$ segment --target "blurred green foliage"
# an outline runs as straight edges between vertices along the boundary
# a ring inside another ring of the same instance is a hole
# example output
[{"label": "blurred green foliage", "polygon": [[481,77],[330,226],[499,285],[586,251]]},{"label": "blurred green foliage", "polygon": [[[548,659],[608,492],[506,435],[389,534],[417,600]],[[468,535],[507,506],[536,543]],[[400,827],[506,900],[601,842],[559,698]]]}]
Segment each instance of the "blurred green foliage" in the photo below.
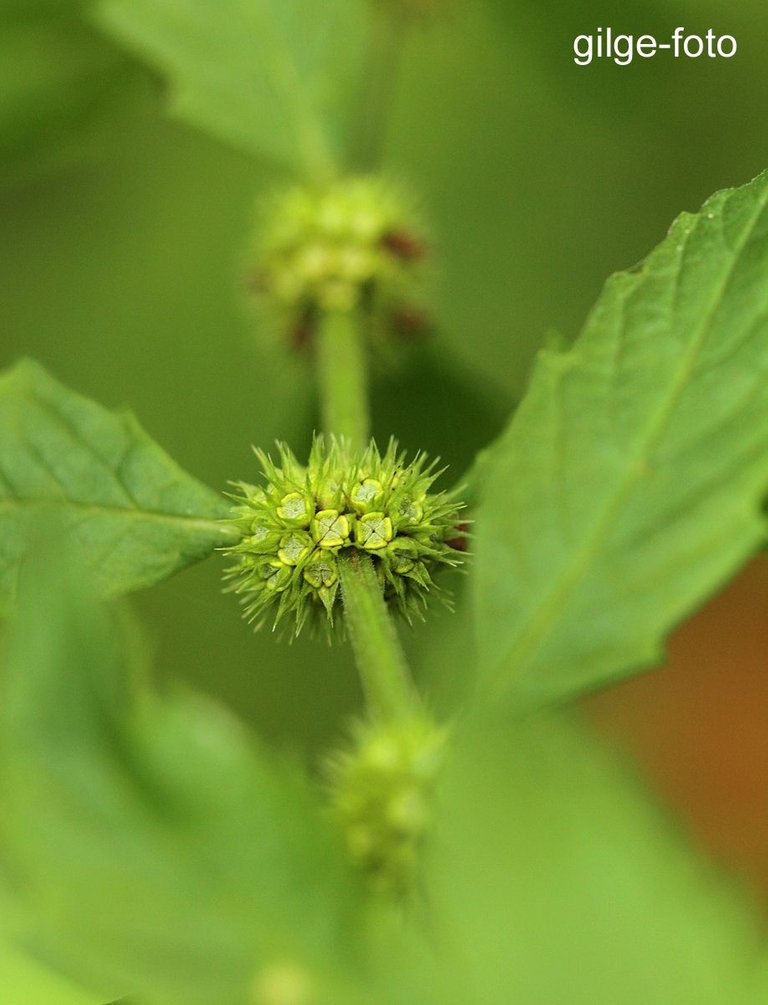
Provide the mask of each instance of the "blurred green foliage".
[{"label": "blurred green foliage", "polygon": [[44,529],[23,570],[18,616],[13,618],[2,680],[0,746],[3,786],[3,865],[12,886],[16,926],[39,956],[107,996],[139,988],[166,1005],[242,1005],[252,979],[261,969],[287,959],[306,969],[333,972],[351,943],[353,907],[358,907],[360,887],[344,862],[341,841],[323,815],[317,796],[294,766],[281,763],[252,741],[235,718],[186,689],[172,688],[160,696],[145,688],[118,612],[94,608],[81,561],[68,562],[60,525]]},{"label": "blurred green foliage", "polygon": [[348,110],[362,69],[366,12],[359,0],[325,0],[320,17],[308,16],[308,7],[300,0],[286,0],[278,5],[269,0],[251,0],[246,4],[232,0],[220,0],[216,5],[177,0],[107,0],[95,5],[97,20],[119,39],[154,61],[168,75],[174,111],[181,117],[259,157],[275,158],[282,165],[325,177],[333,172],[334,148],[343,147],[350,127],[343,110]]},{"label": "blurred green foliage", "polygon": [[[464,716],[440,784],[438,821],[423,882],[423,901],[406,926],[384,903],[365,902],[310,784],[255,741],[232,716],[184,688],[154,694],[132,664],[131,634],[116,609],[97,609],[88,598],[83,571],[51,558],[51,538],[44,535],[23,576],[19,617],[13,622],[0,697],[0,761],[3,784],[3,864],[15,896],[3,928],[21,936],[32,954],[105,996],[130,987],[146,1005],[388,1005],[535,1002],[579,1005],[600,1002],[754,1005],[764,1000],[768,972],[756,929],[735,890],[695,856],[619,765],[577,723],[562,715],[516,720],[499,711]],[[52,979],[21,955],[3,949],[0,966],[9,1005],[95,1005],[94,999]]]},{"label": "blurred green foliage", "polygon": [[36,963],[26,954],[16,949],[8,942],[1,942],[0,947],[0,977],[4,996],[9,1003],[21,1005],[85,1005],[104,1005],[102,998],[88,993],[51,973],[47,968]]},{"label": "blurred green foliage", "polygon": [[751,924],[735,890],[712,867],[696,859],[680,834],[644,800],[624,766],[613,762],[580,725],[561,715],[512,722],[495,712],[466,723],[443,782],[441,828],[435,839],[430,888],[437,938],[445,958],[457,961],[457,980],[465,979],[458,1000],[475,1003],[521,1002],[527,1005],[644,1005],[676,1002],[693,1005],[746,1005],[764,1000],[768,975],[756,928]]},{"label": "blurred green foliage", "polygon": [[151,85],[149,74],[89,25],[81,15],[85,5],[77,2],[4,2],[0,7],[0,183],[22,183],[44,172],[78,163],[86,153],[110,147],[116,119],[131,115],[136,98]]}]

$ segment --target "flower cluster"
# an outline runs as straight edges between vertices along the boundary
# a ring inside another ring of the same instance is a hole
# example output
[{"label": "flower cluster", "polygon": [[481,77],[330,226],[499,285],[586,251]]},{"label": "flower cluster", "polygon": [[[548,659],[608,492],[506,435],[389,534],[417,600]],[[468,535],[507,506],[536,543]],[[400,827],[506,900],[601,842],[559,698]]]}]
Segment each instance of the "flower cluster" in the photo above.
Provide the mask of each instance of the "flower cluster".
[{"label": "flower cluster", "polygon": [[333,755],[327,766],[332,811],[343,832],[350,857],[364,872],[374,887],[383,893],[405,894],[411,888],[420,850],[431,823],[431,798],[433,784],[442,762],[446,732],[424,718],[386,725],[369,723],[357,725],[350,749]]},{"label": "flower cluster", "polygon": [[277,309],[281,325],[292,334],[293,343],[301,344],[310,337],[319,311],[350,311],[362,306],[397,331],[409,333],[423,316],[420,306],[425,243],[403,199],[394,187],[376,178],[355,177],[343,179],[324,189],[296,186],[273,198],[265,210],[251,268],[250,286],[259,301]]},{"label": "flower cluster", "polygon": [[428,593],[434,588],[433,577],[438,568],[460,564],[461,558],[455,545],[462,534],[458,520],[461,506],[450,493],[430,491],[439,473],[420,453],[408,464],[393,439],[383,455],[373,442],[364,450],[355,454],[343,439],[316,437],[306,466],[301,465],[287,446],[278,443],[278,464],[262,451],[256,451],[264,473],[261,487],[238,482],[232,521],[240,532],[240,542],[224,550],[236,561],[227,571],[232,590],[241,596],[245,615],[259,627],[272,612],[275,626],[285,618],[293,620],[295,633],[318,615],[332,627],[340,590],[339,561],[347,549],[355,549],[369,556],[375,565],[385,598],[408,620],[422,615]]}]

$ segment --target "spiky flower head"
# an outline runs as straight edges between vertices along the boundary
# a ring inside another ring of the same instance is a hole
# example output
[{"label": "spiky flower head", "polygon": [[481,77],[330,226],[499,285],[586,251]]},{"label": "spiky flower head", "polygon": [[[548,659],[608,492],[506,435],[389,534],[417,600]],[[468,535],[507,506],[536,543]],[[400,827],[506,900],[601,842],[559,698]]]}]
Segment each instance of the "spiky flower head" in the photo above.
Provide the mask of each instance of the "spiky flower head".
[{"label": "spiky flower head", "polygon": [[[423,260],[426,248],[420,225],[404,197],[393,184],[374,177],[345,177],[322,189],[297,185],[273,196],[265,205],[250,266],[250,286],[259,303],[277,314],[279,325],[289,333],[295,345],[310,339],[317,315],[325,311],[351,311],[362,307],[377,320],[390,325],[395,333],[413,327],[413,319],[421,316],[422,288],[424,284]],[[381,334],[381,326],[373,325],[372,332]]]},{"label": "spiky flower head", "polygon": [[412,885],[417,870],[420,852],[431,823],[432,813],[432,789],[442,761],[447,732],[424,717],[393,723],[363,723],[356,725],[349,748],[330,756],[327,766],[331,809],[342,830],[350,857],[365,874],[375,889],[383,893],[405,895]]},{"label": "spiky flower head", "polygon": [[334,625],[340,606],[339,558],[352,548],[371,557],[387,601],[409,621],[422,616],[429,592],[441,593],[432,579],[439,569],[461,564],[461,555],[451,543],[461,537],[459,512],[463,506],[450,493],[430,491],[439,473],[422,452],[408,463],[393,439],[382,455],[373,440],[365,450],[354,452],[344,439],[317,437],[306,466],[301,465],[287,446],[278,443],[276,461],[259,449],[256,453],[262,468],[262,485],[237,482],[232,521],[240,533],[240,542],[224,550],[235,560],[227,572],[231,590],[240,595],[246,617],[260,626],[269,617],[275,626],[284,619],[291,620],[296,635],[309,620]]}]

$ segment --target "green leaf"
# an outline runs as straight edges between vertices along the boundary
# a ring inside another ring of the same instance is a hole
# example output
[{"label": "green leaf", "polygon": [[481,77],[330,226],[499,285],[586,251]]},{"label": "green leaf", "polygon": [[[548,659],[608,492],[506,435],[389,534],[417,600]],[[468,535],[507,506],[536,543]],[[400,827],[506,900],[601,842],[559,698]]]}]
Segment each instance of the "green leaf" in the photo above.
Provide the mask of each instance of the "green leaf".
[{"label": "green leaf", "polygon": [[112,596],[153,584],[203,557],[229,540],[230,531],[216,521],[229,511],[224,499],[183,472],[148,436],[131,414],[114,414],[63,387],[35,363],[24,361],[0,377],[0,607],[10,602],[30,520],[45,512],[64,514],[64,527],[72,533],[88,559],[101,595]]},{"label": "green leaf", "polygon": [[269,758],[228,713],[197,695],[181,691],[162,698],[138,689],[126,670],[119,646],[119,622],[81,598],[81,576],[64,575],[45,549],[24,567],[19,616],[13,623],[0,705],[0,772],[3,806],[0,835],[1,865],[12,880],[20,932],[37,954],[110,1000],[135,992],[138,1001],[167,1005],[244,1005],[249,987],[286,973],[316,990],[318,1002],[334,1001],[323,989],[343,985],[344,955],[352,941],[358,889],[347,867],[340,839],[332,832],[315,795],[299,770]]},{"label": "green leaf", "polygon": [[527,700],[559,698],[660,661],[664,634],[739,568],[766,536],[760,505],[768,479],[768,174],[743,187],[715,194],[697,215],[682,214],[663,242],[637,270],[611,277],[571,352],[540,354],[529,391],[508,429],[482,462],[483,500],[477,515],[477,565],[476,598],[482,667],[487,679]]},{"label": "green leaf", "polygon": [[175,114],[256,156],[274,159],[321,179],[333,172],[343,134],[344,104],[360,71],[366,8],[359,0],[325,0],[321,5],[308,0],[219,0],[218,4],[199,0],[104,0],[97,19],[115,37],[157,65],[171,80]]},{"label": "green leaf", "polygon": [[49,972],[10,944],[0,940],[0,985],[3,991],[3,1001],[9,1005],[104,1005],[103,999],[79,990],[68,982]]},{"label": "green leaf", "polygon": [[435,926],[433,936],[445,960],[453,963],[452,990],[443,1001],[507,1005],[512,1002],[575,1005],[618,1003],[622,1005],[758,1005],[768,994],[768,961],[757,923],[733,885],[713,866],[698,857],[624,769],[620,769],[583,728],[561,716],[510,723],[508,715],[476,720],[459,735],[444,778],[427,888]]}]

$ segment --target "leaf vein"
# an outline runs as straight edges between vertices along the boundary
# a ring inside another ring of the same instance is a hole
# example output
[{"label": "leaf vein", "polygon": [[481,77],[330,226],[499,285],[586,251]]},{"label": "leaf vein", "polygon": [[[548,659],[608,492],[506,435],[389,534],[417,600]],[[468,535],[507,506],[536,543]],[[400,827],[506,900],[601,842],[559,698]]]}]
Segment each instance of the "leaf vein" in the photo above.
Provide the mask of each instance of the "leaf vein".
[{"label": "leaf vein", "polygon": [[627,462],[624,475],[619,478],[615,491],[608,493],[605,504],[584,536],[584,542],[564,568],[552,587],[532,613],[507,656],[503,670],[505,675],[511,670],[520,672],[529,658],[547,634],[562,604],[575,588],[585,573],[597,544],[617,514],[644,467],[643,461],[651,455],[690,380],[704,345],[710,335],[716,311],[729,289],[741,256],[766,208],[768,190],[764,190],[759,197],[755,208],[734,247],[734,251],[701,324],[683,353],[670,389],[637,440],[637,446]]}]

